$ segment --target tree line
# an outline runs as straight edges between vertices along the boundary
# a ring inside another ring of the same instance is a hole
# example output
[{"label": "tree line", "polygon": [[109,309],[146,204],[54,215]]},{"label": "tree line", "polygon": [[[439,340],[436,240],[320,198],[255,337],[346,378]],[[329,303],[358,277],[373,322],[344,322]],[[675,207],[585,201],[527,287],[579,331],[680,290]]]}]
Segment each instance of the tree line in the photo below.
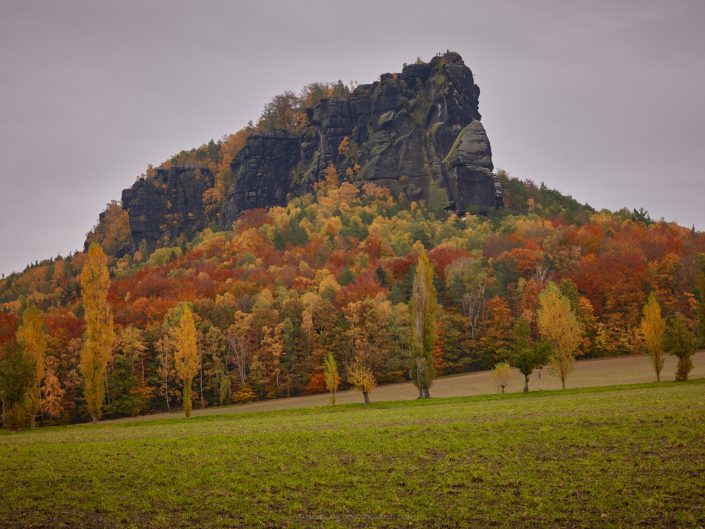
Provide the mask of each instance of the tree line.
[{"label": "tree line", "polygon": [[[28,424],[34,426],[39,412],[55,419],[61,415],[62,386],[56,375],[55,365],[46,358],[47,341],[43,314],[33,304],[25,310],[14,341],[5,346],[0,362],[0,396],[2,400],[3,424],[12,430]],[[531,320],[521,317],[514,323],[509,346],[498,352],[502,361],[495,366],[492,376],[503,393],[510,376],[509,366],[516,367],[525,377],[524,392],[529,391],[528,378],[535,369],[548,365],[561,380],[563,389],[574,364],[584,332],[569,300],[554,282],[549,282],[539,295],[539,306],[536,319],[540,340],[532,340]],[[93,422],[100,420],[108,393],[106,385],[108,367],[114,357],[115,334],[112,311],[108,298],[110,283],[106,256],[99,244],[93,243],[88,252],[88,258],[81,274],[82,297],[84,309],[85,331],[80,354],[80,363],[86,408]],[[417,258],[409,307],[410,355],[409,376],[419,391],[419,398],[431,398],[430,389],[436,376],[434,352],[438,343],[437,322],[438,303],[433,278],[433,267],[422,244],[416,244]],[[642,328],[656,377],[659,382],[665,352],[679,357],[676,380],[686,381],[692,368],[692,357],[698,342],[683,315],[678,313],[665,322],[653,291],[643,309]],[[194,378],[202,371],[202,353],[199,349],[196,326],[190,303],[178,305],[178,315],[169,327],[168,344],[163,353],[169,356],[180,384],[182,407],[186,418],[191,416]],[[345,368],[348,385],[362,393],[365,405],[370,402],[369,395],[377,385],[368,348],[362,346],[354,348],[352,361]],[[144,345],[133,326],[122,332],[122,349],[130,355],[130,371],[135,374]],[[324,358],[323,377],[333,405],[341,379],[333,351],[328,351]],[[270,345],[273,356],[280,356],[282,351],[273,341]]]},{"label": "tree line", "polygon": [[[311,194],[291,201],[287,206],[247,212],[227,231],[204,230],[191,241],[178,240],[156,250],[144,247],[124,256],[111,255],[129,227],[116,204],[109,222],[95,240],[107,250],[103,259],[107,274],[91,276],[101,288],[112,317],[96,310],[83,272],[95,257],[89,251],[47,261],[0,280],[0,345],[4,372],[21,372],[27,368],[22,358],[39,358],[26,350],[44,350],[44,364],[36,364],[34,411],[27,415],[47,421],[81,421],[98,414],[89,394],[103,394],[102,414],[112,417],[166,410],[183,405],[183,371],[193,364],[175,355],[179,327],[187,309],[192,315],[198,360],[192,376],[191,401],[197,407],[324,392],[336,378],[340,387],[366,388],[367,399],[376,384],[414,380],[422,397],[430,393],[433,376],[493,368],[506,362],[531,373],[532,366],[555,364],[556,374],[566,380],[574,358],[652,351],[652,344],[682,343],[682,351],[689,351],[687,331],[702,345],[705,283],[705,243],[702,234],[671,224],[637,219],[627,212],[592,212],[528,182],[511,181],[505,188],[511,202],[523,201],[532,211],[518,215],[508,211],[460,217],[415,203],[384,188],[338,180],[335,169]],[[642,325],[651,292],[661,310],[664,330],[660,338]],[[89,388],[84,374],[86,349],[109,357],[103,373],[98,370]],[[112,338],[97,340],[91,337],[96,328],[113,328]],[[326,367],[331,354],[339,374],[330,376]],[[31,339],[30,328],[43,328],[43,338]]]}]

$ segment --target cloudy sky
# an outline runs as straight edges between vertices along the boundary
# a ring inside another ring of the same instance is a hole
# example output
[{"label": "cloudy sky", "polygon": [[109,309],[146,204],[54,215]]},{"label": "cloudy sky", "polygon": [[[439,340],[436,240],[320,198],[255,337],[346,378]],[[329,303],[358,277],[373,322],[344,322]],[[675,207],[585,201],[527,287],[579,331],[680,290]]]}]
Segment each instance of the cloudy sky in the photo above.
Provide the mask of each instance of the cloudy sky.
[{"label": "cloudy sky", "polygon": [[270,96],[316,81],[372,82],[380,73],[402,69],[400,65],[450,49],[461,53],[481,88],[480,110],[493,147],[495,165],[519,177],[541,181],[597,208],[644,207],[653,215],[705,230],[705,100],[705,4],[702,0],[566,1],[489,0],[485,1],[283,1],[83,0],[0,0],[0,274],[20,270],[29,262],[79,249],[102,208],[151,163],[157,164],[174,153],[229,133],[256,119]]}]

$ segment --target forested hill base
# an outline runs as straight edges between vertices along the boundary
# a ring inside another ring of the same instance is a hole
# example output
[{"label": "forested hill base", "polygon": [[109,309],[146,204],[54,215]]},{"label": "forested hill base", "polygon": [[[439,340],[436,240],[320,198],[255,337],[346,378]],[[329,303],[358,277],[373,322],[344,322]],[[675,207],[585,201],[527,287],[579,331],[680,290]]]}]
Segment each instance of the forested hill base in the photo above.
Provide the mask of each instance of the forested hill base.
[{"label": "forested hill base", "polygon": [[[492,171],[491,152],[476,109],[479,91],[458,54],[448,53],[352,90],[344,85],[310,85],[299,95],[288,93],[273,99],[257,123],[226,138],[178,155],[148,173],[104,211],[86,243],[98,242],[106,252],[111,284],[108,295],[116,337],[108,353],[104,406],[105,416],[132,415],[181,406],[181,382],[175,364],[175,330],[190,306],[196,326],[198,360],[193,382],[195,406],[208,406],[325,391],[325,356],[332,352],[345,387],[349,360],[363,358],[380,384],[410,379],[410,297],[418,255],[427,250],[439,304],[432,363],[440,375],[493,367],[516,341],[515,323],[529,322],[528,332],[536,339],[538,295],[551,280],[558,284],[584,334],[577,354],[597,356],[643,352],[642,308],[653,291],[666,317],[681,312],[702,341],[705,310],[705,235],[673,224],[652,221],[643,211],[597,212],[556,191]],[[16,337],[32,341],[43,359],[35,373],[46,420],[84,420],[89,417],[80,358],[91,313],[82,300],[79,276],[88,259],[87,251],[38,263],[0,281],[0,344],[4,369],[24,369],[12,346]],[[23,316],[27,324],[17,333]]]},{"label": "forested hill base", "polygon": [[[523,316],[535,323],[538,294],[550,279],[559,282],[586,331],[579,353],[595,356],[642,352],[642,338],[639,328],[642,307],[650,291],[655,291],[666,314],[682,311],[694,326],[703,308],[705,236],[674,224],[652,222],[640,214],[596,212],[556,193],[500,174],[508,207],[489,216],[436,212],[415,201],[397,201],[388,190],[369,183],[360,188],[346,182],[337,185],[333,171],[326,183],[287,205],[245,212],[228,231],[202,230],[190,241],[142,255],[140,251],[110,260],[112,283],[108,299],[113,310],[117,336],[108,371],[105,412],[108,417],[179,407],[180,387],[174,370],[172,332],[185,300],[192,305],[196,320],[201,366],[194,380],[195,406],[214,405],[324,391],[324,354],[332,352],[340,365],[362,350],[381,383],[405,380],[409,375],[409,299],[418,242],[428,249],[441,308],[433,361],[441,374],[491,367],[510,343],[514,321]],[[33,303],[44,312],[48,341],[46,366],[58,388],[60,418],[78,420],[86,417],[79,360],[84,324],[78,276],[87,258],[84,252],[36,265],[1,281],[0,341],[12,340],[24,308]],[[112,233],[119,241],[120,225]]]}]

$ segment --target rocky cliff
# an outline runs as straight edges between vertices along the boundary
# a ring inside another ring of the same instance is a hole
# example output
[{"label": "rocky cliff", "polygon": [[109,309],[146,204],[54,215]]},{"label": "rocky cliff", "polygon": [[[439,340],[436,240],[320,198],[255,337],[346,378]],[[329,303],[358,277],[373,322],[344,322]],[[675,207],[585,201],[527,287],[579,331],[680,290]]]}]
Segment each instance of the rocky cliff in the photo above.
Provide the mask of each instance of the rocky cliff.
[{"label": "rocky cliff", "polygon": [[308,109],[308,125],[297,136],[283,131],[273,134],[251,136],[243,149],[233,162],[234,183],[223,209],[222,220],[228,224],[245,209],[285,203],[288,196],[306,193],[322,178],[328,165],[334,164],[341,178],[350,177],[362,181],[373,181],[415,200],[424,200],[432,206],[464,212],[473,206],[484,209],[502,206],[501,188],[494,178],[490,144],[481,122],[478,107],[479,87],[474,83],[472,73],[457,53],[449,52],[430,61],[405,66],[400,74],[383,74],[376,83],[358,86],[349,97],[323,99],[314,109]]},{"label": "rocky cliff", "polygon": [[214,185],[214,176],[207,168],[192,166],[180,166],[167,169],[156,169],[155,174],[147,178],[141,178],[130,188],[122,191],[122,206],[128,213],[134,251],[144,239],[152,249],[161,242],[175,239],[182,235],[189,237],[206,227],[215,217],[207,214],[204,206],[203,193]]},{"label": "rocky cliff", "polygon": [[463,213],[473,208],[480,211],[502,206],[502,189],[494,177],[491,150],[478,108],[479,88],[474,82],[472,73],[458,53],[448,52],[427,62],[405,65],[400,74],[383,74],[377,82],[359,86],[346,97],[323,98],[314,108],[306,108],[307,124],[295,132],[284,130],[252,135],[232,162],[233,183],[217,215],[207,213],[202,200],[203,192],[213,185],[213,176],[207,169],[191,166],[157,170],[156,175],[140,180],[131,188],[123,192],[122,202],[129,215],[133,244],[138,245],[143,239],[153,246],[162,239],[191,234],[216,219],[227,226],[246,209],[285,204],[289,198],[309,192],[315,183],[323,178],[327,167],[332,164],[342,178],[357,182],[372,181],[412,200],[424,200],[430,207]]}]

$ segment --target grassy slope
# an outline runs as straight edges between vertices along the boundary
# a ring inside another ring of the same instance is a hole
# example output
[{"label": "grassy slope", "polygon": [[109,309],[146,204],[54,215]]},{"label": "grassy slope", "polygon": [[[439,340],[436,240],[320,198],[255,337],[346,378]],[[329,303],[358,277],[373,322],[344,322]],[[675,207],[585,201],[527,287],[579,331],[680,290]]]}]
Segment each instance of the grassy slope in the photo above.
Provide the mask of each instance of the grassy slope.
[{"label": "grassy slope", "polygon": [[272,412],[61,427],[0,436],[0,527],[490,527],[695,527],[705,525],[705,419],[705,379],[683,384],[667,383],[520,394],[375,404],[366,409],[360,405]]}]

